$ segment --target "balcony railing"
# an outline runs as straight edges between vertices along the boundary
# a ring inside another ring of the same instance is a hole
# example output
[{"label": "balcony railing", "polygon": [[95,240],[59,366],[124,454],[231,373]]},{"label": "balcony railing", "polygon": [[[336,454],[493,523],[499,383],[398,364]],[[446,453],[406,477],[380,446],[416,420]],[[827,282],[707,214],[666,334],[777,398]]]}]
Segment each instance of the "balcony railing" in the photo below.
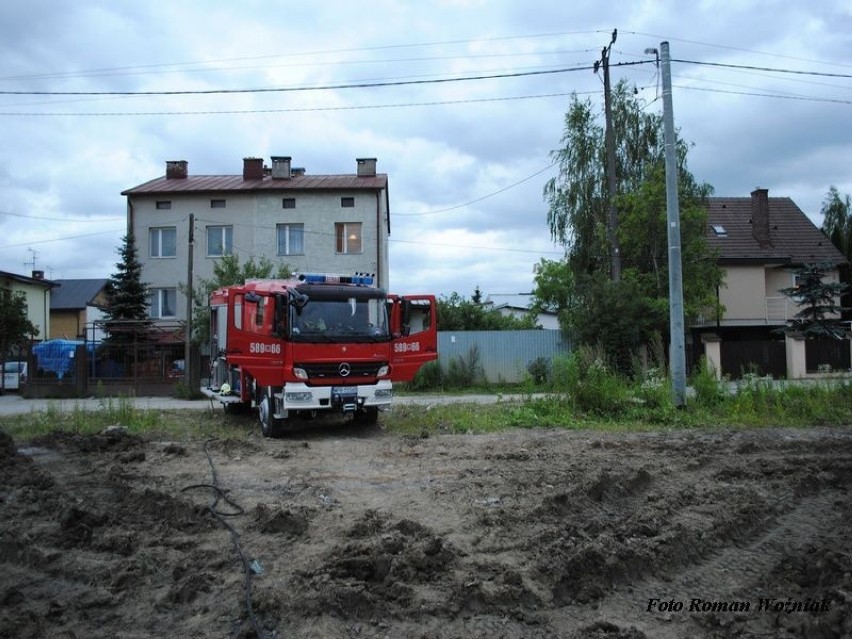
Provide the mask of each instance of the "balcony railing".
[{"label": "balcony railing", "polygon": [[783,296],[765,297],[765,318],[767,322],[780,321],[787,321],[794,318],[800,307],[794,303],[788,298]]}]

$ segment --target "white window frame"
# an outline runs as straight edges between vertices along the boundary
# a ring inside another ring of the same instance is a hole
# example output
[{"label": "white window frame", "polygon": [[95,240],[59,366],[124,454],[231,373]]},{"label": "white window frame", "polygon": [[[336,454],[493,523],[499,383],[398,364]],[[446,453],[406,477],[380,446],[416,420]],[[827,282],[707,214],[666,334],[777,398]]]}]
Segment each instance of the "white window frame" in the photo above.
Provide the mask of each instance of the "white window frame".
[{"label": "white window frame", "polygon": [[[363,226],[361,222],[339,222],[335,224],[335,248],[336,254],[362,254],[364,249],[363,244]],[[354,250],[349,243],[353,244],[357,242],[358,250]],[[356,238],[350,238],[354,234]]]},{"label": "white window frame", "polygon": [[[286,223],[276,225],[277,255],[281,256],[298,255],[305,255],[305,235],[303,223]],[[298,231],[301,236],[301,250],[297,251],[291,247],[292,231]],[[282,253],[282,232],[283,234],[283,246],[284,250]]]},{"label": "white window frame", "polygon": [[[177,241],[177,230],[176,226],[164,226],[160,227],[149,227],[149,257],[159,259],[167,259],[176,257]],[[165,231],[171,231],[174,235],[174,253],[167,255],[163,253],[163,235]],[[157,250],[155,252],[155,245]]]},{"label": "white window frame", "polygon": [[[206,256],[213,258],[222,257],[233,254],[233,226],[229,225],[212,225],[206,227],[206,239],[207,245]],[[219,241],[223,250],[219,253],[215,253],[211,252],[211,233],[217,231],[220,233]]]},{"label": "white window frame", "polygon": [[[177,311],[176,307],[177,301],[177,288],[154,288],[150,290],[149,307],[149,317],[153,319],[165,319],[177,317]],[[172,314],[163,314],[163,308],[168,306],[170,301]]]}]

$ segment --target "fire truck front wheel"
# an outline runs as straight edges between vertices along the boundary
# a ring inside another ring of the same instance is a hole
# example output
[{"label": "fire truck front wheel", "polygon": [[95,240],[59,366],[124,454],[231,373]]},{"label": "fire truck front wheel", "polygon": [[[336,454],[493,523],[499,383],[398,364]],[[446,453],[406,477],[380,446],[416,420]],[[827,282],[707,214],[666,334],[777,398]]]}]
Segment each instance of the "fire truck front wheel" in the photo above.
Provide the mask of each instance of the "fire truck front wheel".
[{"label": "fire truck front wheel", "polygon": [[284,432],[285,419],[275,417],[274,390],[272,387],[266,387],[262,389],[262,396],[258,404],[258,411],[259,419],[263,436],[274,438],[280,437]]},{"label": "fire truck front wheel", "polygon": [[353,422],[359,426],[370,426],[378,424],[378,408],[374,406],[369,406],[363,408],[355,413],[353,417]]}]

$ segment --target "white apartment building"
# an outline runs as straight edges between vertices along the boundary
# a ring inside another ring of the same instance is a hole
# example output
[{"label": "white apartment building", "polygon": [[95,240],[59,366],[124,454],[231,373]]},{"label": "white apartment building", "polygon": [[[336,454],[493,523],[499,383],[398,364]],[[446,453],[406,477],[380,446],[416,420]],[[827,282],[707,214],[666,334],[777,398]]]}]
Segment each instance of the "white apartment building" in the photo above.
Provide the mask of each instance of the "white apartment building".
[{"label": "white apartment building", "polygon": [[166,161],[166,175],[121,192],[127,197],[128,230],[134,234],[142,267],[142,278],[151,290],[151,316],[156,319],[186,319],[186,300],[178,284],[185,284],[190,270],[190,241],[192,237],[192,280],[212,279],[215,260],[225,255],[238,255],[241,266],[250,258],[265,258],[300,272],[351,273],[359,272],[375,274],[379,287],[388,287],[388,240],[390,224],[387,174],[376,174],[376,158],[358,158],[354,174],[310,175],[304,169],[292,167],[291,157],[273,156],[269,168],[261,158],[244,158],[242,175],[190,175],[187,161]]}]

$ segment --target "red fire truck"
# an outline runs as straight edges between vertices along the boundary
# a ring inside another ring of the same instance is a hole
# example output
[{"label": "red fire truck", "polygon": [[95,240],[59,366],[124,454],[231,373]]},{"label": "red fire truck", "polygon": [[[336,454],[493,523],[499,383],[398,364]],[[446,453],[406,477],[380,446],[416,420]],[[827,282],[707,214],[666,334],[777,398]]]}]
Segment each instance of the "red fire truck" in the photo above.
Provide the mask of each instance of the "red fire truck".
[{"label": "red fire truck", "polygon": [[410,381],[422,365],[437,358],[436,307],[433,295],[396,296],[375,286],[371,275],[299,274],[289,279],[248,280],[244,284],[220,288],[210,295],[211,334],[211,373],[209,383],[201,392],[229,407],[256,407],[264,437],[280,437],[289,418],[314,416],[323,410],[350,414],[357,423],[374,424],[380,411],[390,407],[394,382]]}]

